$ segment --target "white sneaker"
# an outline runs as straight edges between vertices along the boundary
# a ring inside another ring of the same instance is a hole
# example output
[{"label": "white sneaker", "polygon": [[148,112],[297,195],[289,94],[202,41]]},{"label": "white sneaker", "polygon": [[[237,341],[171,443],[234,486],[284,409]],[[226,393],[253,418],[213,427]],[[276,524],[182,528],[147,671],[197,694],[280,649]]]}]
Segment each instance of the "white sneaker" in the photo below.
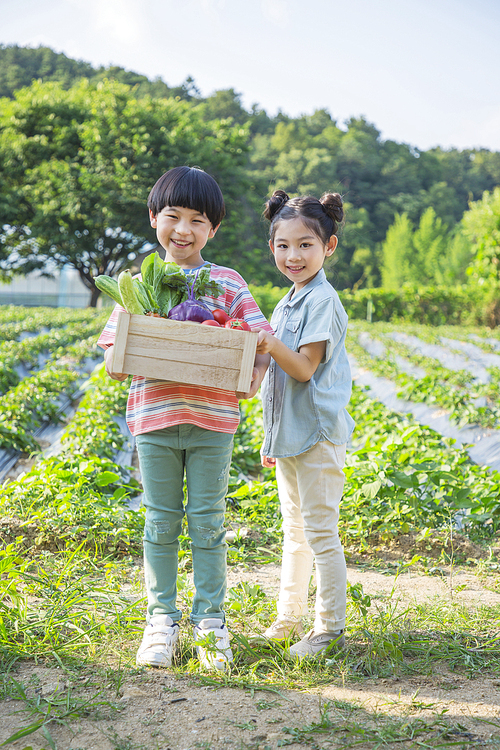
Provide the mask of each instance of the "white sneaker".
[{"label": "white sneaker", "polygon": [[136,664],[140,665],[167,668],[171,667],[173,658],[175,657],[178,646],[180,628],[178,623],[174,623],[170,617],[166,614],[153,616],[144,631],[143,639],[136,656]]},{"label": "white sneaker", "polygon": [[201,664],[206,668],[211,669],[216,669],[220,671],[225,671],[229,663],[233,661],[233,657],[230,645],[229,633],[225,624],[220,618],[205,618],[193,629],[197,654]]},{"label": "white sneaker", "polygon": [[295,636],[299,637],[303,635],[303,628],[300,618],[288,617],[282,617],[278,616],[276,619],[264,633],[265,638],[278,641],[287,640],[292,637]]}]

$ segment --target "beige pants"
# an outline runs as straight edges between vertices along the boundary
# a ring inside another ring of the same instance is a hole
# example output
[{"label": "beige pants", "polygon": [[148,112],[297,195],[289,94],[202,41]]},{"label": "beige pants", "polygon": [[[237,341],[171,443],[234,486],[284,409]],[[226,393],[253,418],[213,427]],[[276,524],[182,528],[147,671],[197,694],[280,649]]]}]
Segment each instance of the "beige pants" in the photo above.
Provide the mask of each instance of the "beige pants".
[{"label": "beige pants", "polygon": [[343,470],[346,452],[346,444],[339,446],[323,440],[304,453],[294,457],[277,459],[276,472],[283,522],[284,538],[280,592],[277,610],[280,616],[295,617],[307,614],[308,591],[314,559],[317,583],[314,631],[333,632],[344,628],[346,607],[346,566],[343,550],[338,533],[339,506],[343,491],[345,478]]}]

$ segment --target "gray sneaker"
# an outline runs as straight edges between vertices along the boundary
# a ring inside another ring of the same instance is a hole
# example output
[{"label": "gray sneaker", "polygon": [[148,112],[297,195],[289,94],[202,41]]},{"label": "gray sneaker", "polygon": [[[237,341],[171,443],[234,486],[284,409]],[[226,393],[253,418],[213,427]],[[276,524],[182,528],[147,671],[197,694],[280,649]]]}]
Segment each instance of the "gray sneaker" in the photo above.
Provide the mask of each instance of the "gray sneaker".
[{"label": "gray sneaker", "polygon": [[292,637],[299,637],[303,635],[303,630],[300,618],[284,617],[278,616],[274,622],[268,627],[264,633],[265,639],[281,641],[290,639]]},{"label": "gray sneaker", "polygon": [[295,644],[291,646],[288,653],[291,658],[302,659],[315,658],[326,655],[341,649],[345,646],[345,640],[344,631],[316,633],[311,629],[302,639]]}]

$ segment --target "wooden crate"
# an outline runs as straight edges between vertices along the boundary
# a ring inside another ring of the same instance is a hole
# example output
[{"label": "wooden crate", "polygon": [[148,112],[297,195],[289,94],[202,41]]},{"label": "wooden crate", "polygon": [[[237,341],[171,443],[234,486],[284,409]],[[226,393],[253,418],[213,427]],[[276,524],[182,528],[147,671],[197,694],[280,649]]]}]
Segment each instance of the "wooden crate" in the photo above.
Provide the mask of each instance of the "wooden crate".
[{"label": "wooden crate", "polygon": [[112,364],[112,371],[195,385],[208,386],[231,391],[247,392],[250,388],[258,334],[253,332],[213,327],[191,322],[182,322],[142,315],[133,315],[121,311],[118,318]]}]

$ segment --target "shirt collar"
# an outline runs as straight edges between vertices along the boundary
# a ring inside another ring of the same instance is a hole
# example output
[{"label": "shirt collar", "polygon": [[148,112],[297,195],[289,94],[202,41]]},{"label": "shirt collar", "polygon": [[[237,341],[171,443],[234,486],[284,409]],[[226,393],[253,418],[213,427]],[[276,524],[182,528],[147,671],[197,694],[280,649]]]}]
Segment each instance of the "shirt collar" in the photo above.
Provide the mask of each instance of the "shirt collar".
[{"label": "shirt collar", "polygon": [[293,306],[297,304],[317,286],[318,286],[326,281],[326,275],[323,267],[312,280],[305,286],[297,292],[292,295],[293,291],[293,286],[283,299],[283,304]]}]

